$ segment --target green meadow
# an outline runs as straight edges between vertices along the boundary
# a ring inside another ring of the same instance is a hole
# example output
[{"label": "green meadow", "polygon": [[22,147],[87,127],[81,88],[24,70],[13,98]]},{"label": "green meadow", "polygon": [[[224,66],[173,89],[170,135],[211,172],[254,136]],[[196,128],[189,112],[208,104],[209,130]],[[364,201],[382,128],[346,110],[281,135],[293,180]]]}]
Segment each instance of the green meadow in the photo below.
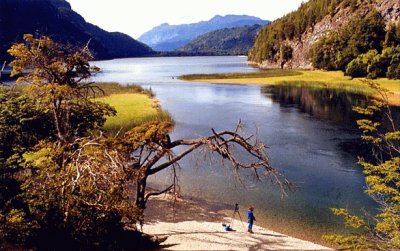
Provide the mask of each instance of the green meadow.
[{"label": "green meadow", "polygon": [[[259,73],[241,73],[219,74],[208,74],[184,75],[179,78],[183,80],[201,82],[235,84],[277,85],[290,85],[303,86],[315,88],[326,88],[346,91],[356,93],[361,93],[372,97],[374,94],[373,90],[365,83],[366,78],[352,78],[344,75],[344,73],[340,71],[302,70],[267,70]],[[386,78],[379,78],[381,79],[374,80],[392,93],[389,98],[390,103],[393,105],[400,105],[400,80],[390,80]]]},{"label": "green meadow", "polygon": [[147,122],[156,121],[164,121],[166,120],[171,121],[171,117],[169,113],[162,111],[154,97],[153,93],[149,90],[145,90],[139,86],[131,85],[124,86],[116,83],[101,83],[97,85],[105,92],[103,93],[98,92],[95,99],[98,101],[104,102],[114,107],[117,112],[117,116],[108,117],[104,127],[105,130],[113,132],[126,131],[133,127],[140,125]]}]

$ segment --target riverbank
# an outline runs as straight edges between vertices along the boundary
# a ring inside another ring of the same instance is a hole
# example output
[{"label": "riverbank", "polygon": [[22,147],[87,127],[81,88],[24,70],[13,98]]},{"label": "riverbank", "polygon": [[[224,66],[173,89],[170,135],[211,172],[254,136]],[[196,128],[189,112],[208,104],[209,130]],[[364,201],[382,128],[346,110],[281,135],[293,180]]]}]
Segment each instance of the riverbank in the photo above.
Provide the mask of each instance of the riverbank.
[{"label": "riverbank", "polygon": [[[186,81],[200,82],[230,84],[244,84],[267,85],[291,85],[308,87],[313,88],[326,88],[339,90],[371,96],[375,95],[374,91],[364,82],[367,79],[361,78],[353,79],[347,76],[344,76],[344,73],[340,71],[326,71],[316,70],[312,71],[308,70],[268,70],[257,74],[253,73],[212,74],[206,74],[184,75],[179,78]],[[390,91],[389,101],[391,105],[400,106],[400,80],[390,80],[386,78],[381,78],[374,81]]]},{"label": "riverbank", "polygon": [[170,114],[162,110],[159,105],[152,92],[148,90],[145,90],[139,86],[133,85],[125,85],[125,86],[115,83],[100,83],[98,84],[102,89],[105,94],[98,94],[101,96],[96,98],[97,101],[105,102],[115,108],[117,112],[116,116],[108,117],[104,126],[105,131],[117,132],[120,130],[125,131],[142,124],[152,121],[172,121]]},{"label": "riverbank", "polygon": [[[145,224],[142,230],[147,234],[154,235],[161,239],[168,237],[161,247],[164,250],[331,250],[330,248],[275,232],[258,226],[253,226],[254,234],[251,234],[246,231],[246,223],[241,221],[239,215],[236,213],[232,220],[232,214],[233,210],[228,210],[226,205],[220,205],[197,199],[183,199],[171,200],[166,196],[162,195],[154,198],[149,201],[147,209],[145,211]],[[225,231],[221,223],[229,223],[232,227],[233,231]],[[246,208],[240,208],[240,216],[245,222],[246,212]],[[255,213],[257,216],[257,208]]]}]

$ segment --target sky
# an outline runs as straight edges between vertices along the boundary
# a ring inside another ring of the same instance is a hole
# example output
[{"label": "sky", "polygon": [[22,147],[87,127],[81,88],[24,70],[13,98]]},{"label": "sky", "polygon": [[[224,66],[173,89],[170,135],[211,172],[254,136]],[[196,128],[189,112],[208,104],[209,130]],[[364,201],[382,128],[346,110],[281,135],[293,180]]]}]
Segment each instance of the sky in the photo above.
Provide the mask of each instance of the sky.
[{"label": "sky", "polygon": [[295,9],[305,0],[202,0],[118,0],[67,0],[71,5],[73,10],[82,15],[87,21],[100,27],[108,31],[117,31],[125,33],[135,38],[156,26],[163,23],[176,24],[192,23],[210,19],[216,15],[225,15],[229,14],[248,15],[259,17],[266,20],[274,20]]}]

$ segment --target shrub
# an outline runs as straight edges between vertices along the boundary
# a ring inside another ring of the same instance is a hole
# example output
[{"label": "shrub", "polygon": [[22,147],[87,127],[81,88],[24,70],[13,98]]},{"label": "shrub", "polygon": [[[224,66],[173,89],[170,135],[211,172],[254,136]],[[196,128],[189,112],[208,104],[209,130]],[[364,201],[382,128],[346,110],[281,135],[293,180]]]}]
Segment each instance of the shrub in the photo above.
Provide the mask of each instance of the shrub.
[{"label": "shrub", "polygon": [[374,61],[375,58],[377,57],[378,53],[376,50],[370,50],[368,53],[359,55],[356,59],[354,59],[347,65],[345,74],[352,77],[363,77],[367,76],[369,67]]}]

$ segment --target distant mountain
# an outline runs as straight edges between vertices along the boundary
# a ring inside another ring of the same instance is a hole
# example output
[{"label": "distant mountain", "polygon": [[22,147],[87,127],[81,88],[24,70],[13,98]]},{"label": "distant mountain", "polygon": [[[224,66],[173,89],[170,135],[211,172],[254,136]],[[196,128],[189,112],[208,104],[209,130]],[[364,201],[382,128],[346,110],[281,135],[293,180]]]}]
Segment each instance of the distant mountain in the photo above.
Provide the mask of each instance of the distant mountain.
[{"label": "distant mountain", "polygon": [[249,51],[253,45],[258,31],[264,26],[256,24],[251,26],[245,26],[234,28],[226,28],[214,31],[201,35],[182,47],[178,48],[177,51],[185,52],[193,54],[205,55],[247,55]]},{"label": "distant mountain", "polygon": [[117,32],[108,32],[96,26],[86,22],[82,16],[72,10],[70,4],[64,0],[0,0],[0,61],[10,58],[6,51],[13,43],[22,41],[22,35],[28,33],[49,36],[55,40],[62,43],[68,43],[74,45],[81,45],[85,44],[91,39],[89,47],[94,53],[96,59],[106,59],[126,57],[144,56],[155,53],[148,46],[137,41],[125,34]]},{"label": "distant mountain", "polygon": [[155,50],[162,51],[172,51],[186,44],[193,39],[208,32],[209,32],[225,28],[241,27],[241,26],[258,24],[260,25],[264,25],[270,22],[256,17],[241,15],[232,15],[220,16],[218,15],[208,21],[202,21],[197,23],[177,25],[162,24],[145,33],[137,39],[140,41],[147,44]]}]

